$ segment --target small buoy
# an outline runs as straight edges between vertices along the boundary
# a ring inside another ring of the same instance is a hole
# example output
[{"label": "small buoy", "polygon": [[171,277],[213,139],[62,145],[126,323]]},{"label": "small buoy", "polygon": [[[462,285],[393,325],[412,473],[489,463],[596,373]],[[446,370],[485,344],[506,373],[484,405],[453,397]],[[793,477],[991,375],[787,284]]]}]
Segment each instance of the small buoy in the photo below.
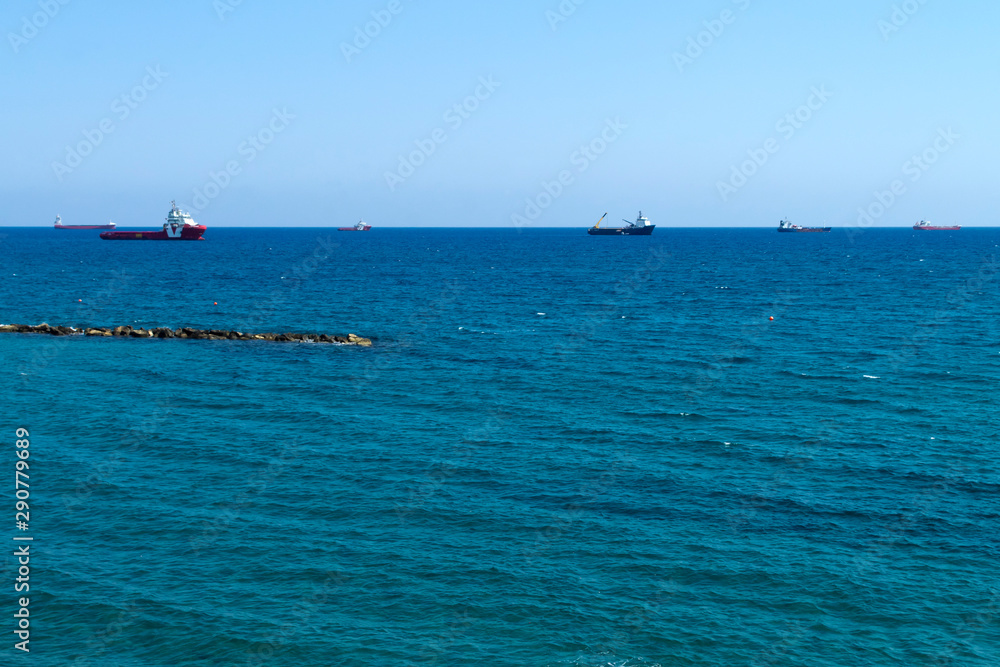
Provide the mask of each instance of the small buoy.
[{"label": "small buoy", "polygon": [[78,299],[78,302],[82,302],[82,299]]},{"label": "small buoy", "polygon": [[770,319],[770,321],[774,321],[774,317],[772,316],[768,319]]},{"label": "small buoy", "polygon": [[218,305],[218,304],[217,302],[213,302],[213,305]]}]

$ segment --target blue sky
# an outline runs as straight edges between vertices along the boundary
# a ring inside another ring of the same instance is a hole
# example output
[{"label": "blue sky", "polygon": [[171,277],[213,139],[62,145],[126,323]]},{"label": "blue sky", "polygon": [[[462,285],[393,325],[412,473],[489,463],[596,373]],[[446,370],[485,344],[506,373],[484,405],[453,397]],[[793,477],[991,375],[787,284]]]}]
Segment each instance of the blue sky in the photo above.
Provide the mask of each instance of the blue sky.
[{"label": "blue sky", "polygon": [[524,0],[487,4],[454,1],[380,0],[349,3],[182,0],[173,2],[10,0],[0,11],[3,103],[0,225],[49,225],[57,212],[69,223],[116,221],[121,226],[158,226],[174,198],[208,226],[327,226],[351,224],[362,216],[377,226],[590,226],[606,210],[613,221],[642,211],[663,226],[772,226],[785,215],[802,224],[853,225],[866,208],[877,226],[908,226],[920,219],[967,225],[996,225],[1000,49],[995,45],[1000,5],[982,2],[844,0],[835,4],[722,0],[678,3]]}]

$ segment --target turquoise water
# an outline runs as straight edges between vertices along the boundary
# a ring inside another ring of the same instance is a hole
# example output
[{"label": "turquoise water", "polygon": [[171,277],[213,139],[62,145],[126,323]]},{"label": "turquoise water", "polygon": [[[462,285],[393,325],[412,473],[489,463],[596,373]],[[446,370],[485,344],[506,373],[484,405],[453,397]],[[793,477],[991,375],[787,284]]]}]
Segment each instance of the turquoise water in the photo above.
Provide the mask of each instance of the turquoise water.
[{"label": "turquoise water", "polygon": [[[31,657],[33,665],[994,665],[1000,662],[997,380],[1000,373],[999,229],[966,229],[954,234],[871,229],[859,234],[782,235],[770,230],[659,230],[650,238],[591,238],[579,230],[376,230],[362,235],[300,229],[210,229],[204,243],[110,243],[92,233],[9,228],[0,243],[0,322],[354,333],[374,339],[371,349],[327,345],[0,335],[3,421],[11,470],[16,427],[31,431]],[[4,608],[15,610],[15,558],[4,560]]]}]

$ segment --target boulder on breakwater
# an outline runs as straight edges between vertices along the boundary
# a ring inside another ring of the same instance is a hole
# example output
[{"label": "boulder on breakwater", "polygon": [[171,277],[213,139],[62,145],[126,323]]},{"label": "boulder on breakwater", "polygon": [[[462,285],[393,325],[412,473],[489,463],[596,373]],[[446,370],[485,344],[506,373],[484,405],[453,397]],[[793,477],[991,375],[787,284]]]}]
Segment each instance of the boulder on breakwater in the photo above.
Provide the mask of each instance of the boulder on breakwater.
[{"label": "boulder on breakwater", "polygon": [[367,347],[372,347],[372,340],[354,334],[338,335],[307,333],[247,333],[231,330],[212,329],[204,330],[186,327],[174,329],[163,327],[147,329],[128,326],[75,328],[62,326],[52,326],[46,323],[36,325],[12,324],[0,325],[0,333],[33,333],[57,336],[76,335],[103,337],[156,338],[162,339],[175,338],[197,340],[251,340],[279,342],[307,342],[352,345]]}]

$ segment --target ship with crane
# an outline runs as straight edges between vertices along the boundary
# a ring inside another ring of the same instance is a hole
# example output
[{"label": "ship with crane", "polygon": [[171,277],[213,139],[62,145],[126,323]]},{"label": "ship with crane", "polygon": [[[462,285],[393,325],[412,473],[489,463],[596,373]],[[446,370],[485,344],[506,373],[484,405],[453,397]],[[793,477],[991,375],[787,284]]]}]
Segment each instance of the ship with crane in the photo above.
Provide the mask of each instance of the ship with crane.
[{"label": "ship with crane", "polygon": [[601,224],[607,216],[607,212],[593,227],[587,230],[589,235],[612,235],[616,236],[633,235],[647,236],[652,234],[655,227],[640,211],[637,220],[633,222],[623,219],[627,226],[622,227],[606,227],[602,228]]}]

